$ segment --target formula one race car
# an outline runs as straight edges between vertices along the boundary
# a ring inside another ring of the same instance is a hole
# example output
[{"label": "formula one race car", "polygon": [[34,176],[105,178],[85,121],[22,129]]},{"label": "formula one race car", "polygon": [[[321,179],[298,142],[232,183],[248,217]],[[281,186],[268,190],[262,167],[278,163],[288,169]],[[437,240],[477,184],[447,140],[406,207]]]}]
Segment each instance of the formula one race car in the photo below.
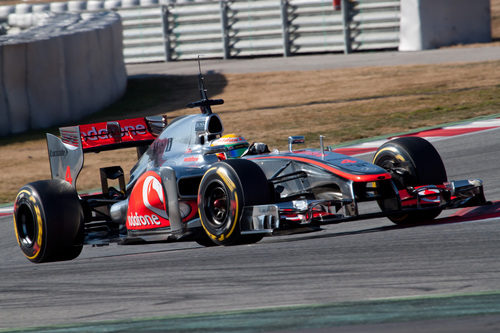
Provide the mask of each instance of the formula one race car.
[{"label": "formula one race car", "polygon": [[[201,113],[176,118],[167,125],[166,118],[157,116],[60,128],[61,138],[47,133],[47,140],[52,179],[33,182],[21,188],[15,201],[14,222],[17,239],[23,253],[32,263],[74,259],[80,254],[84,244],[101,245],[117,242],[121,244],[178,240],[193,240],[204,246],[258,243],[265,235],[276,235],[297,231],[318,230],[321,225],[358,219],[385,216],[397,224],[413,224],[433,219],[444,209],[486,204],[481,180],[447,181],[446,171],[438,153],[430,143],[419,137],[403,137],[384,143],[374,155],[373,164],[325,149],[320,138],[320,149],[297,149],[297,144],[305,142],[303,137],[290,137],[288,152],[270,151],[262,144],[231,146],[246,150],[242,157],[234,158],[228,145],[213,144],[223,136],[223,126],[219,116],[211,111],[211,105],[223,104],[222,100],[208,100],[201,73],[198,83],[202,99],[187,106],[201,108]],[[102,193],[80,196],[74,186],[83,165],[84,153],[137,146],[139,160],[132,170],[127,185],[121,166],[111,166],[100,169]],[[118,183],[117,188],[108,185],[111,181]]]}]

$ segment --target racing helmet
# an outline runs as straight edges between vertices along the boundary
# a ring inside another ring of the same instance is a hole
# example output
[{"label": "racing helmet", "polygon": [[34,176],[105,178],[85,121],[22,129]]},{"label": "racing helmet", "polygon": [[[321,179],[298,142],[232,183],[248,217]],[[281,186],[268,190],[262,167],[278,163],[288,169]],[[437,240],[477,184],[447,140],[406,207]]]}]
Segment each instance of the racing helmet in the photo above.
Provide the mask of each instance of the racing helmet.
[{"label": "racing helmet", "polygon": [[249,148],[249,144],[244,137],[233,134],[227,134],[211,142],[211,146],[225,146],[227,149],[227,151],[223,153],[216,153],[217,157],[221,160],[224,160],[232,158],[238,158]]}]

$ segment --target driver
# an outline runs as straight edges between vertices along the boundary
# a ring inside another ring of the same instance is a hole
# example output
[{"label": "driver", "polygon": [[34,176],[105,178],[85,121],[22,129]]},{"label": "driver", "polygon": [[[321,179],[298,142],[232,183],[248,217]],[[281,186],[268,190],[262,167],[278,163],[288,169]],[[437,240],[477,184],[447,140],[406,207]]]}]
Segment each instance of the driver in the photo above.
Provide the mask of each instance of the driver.
[{"label": "driver", "polygon": [[241,157],[248,148],[251,145],[246,141],[244,137],[233,134],[227,134],[211,142],[211,146],[226,146],[227,151],[223,153],[218,153],[216,154],[219,160],[224,160],[232,158],[237,158]]},{"label": "driver", "polygon": [[218,153],[216,154],[219,160],[223,160],[242,157],[248,155],[252,155],[266,153],[270,152],[266,144],[262,143],[252,143],[251,145],[246,141],[244,137],[232,133],[223,136],[211,142],[210,146],[226,146],[227,151],[223,153]]}]

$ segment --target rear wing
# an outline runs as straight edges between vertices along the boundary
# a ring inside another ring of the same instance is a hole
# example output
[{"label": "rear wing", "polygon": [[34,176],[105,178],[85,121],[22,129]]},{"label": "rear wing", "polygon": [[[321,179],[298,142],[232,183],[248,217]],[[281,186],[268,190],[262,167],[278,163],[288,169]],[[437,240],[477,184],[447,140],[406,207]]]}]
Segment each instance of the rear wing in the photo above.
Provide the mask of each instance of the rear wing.
[{"label": "rear wing", "polygon": [[163,129],[167,125],[164,117],[152,119],[153,117],[138,118],[81,125],[60,128],[62,142],[77,147],[80,143],[84,153],[89,152],[96,152],[131,147],[136,147],[145,145],[149,146]]},{"label": "rear wing", "polygon": [[163,130],[167,124],[166,116],[149,117],[137,118],[81,125],[62,127],[59,129],[61,138],[51,134],[47,133],[47,142],[49,159],[52,177],[54,179],[63,179],[75,186],[78,175],[83,167],[84,161],[84,153],[97,152],[133,147],[137,147],[138,156],[140,156]]}]

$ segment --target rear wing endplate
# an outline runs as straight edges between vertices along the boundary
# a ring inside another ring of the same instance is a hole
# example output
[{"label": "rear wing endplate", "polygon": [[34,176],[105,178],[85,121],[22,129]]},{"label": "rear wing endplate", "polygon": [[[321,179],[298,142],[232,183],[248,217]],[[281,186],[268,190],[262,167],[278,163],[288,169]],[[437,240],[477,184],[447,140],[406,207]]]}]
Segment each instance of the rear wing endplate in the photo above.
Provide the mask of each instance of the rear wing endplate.
[{"label": "rear wing endplate", "polygon": [[98,152],[133,147],[137,147],[139,152],[144,152],[147,148],[162,131],[167,126],[166,116],[155,116],[153,117],[138,118],[73,126],[63,127],[59,128],[61,138],[51,134],[47,133],[47,141],[48,151],[51,173],[53,179],[63,179],[75,186],[76,180],[83,167],[84,161],[83,153],[94,152]]}]

